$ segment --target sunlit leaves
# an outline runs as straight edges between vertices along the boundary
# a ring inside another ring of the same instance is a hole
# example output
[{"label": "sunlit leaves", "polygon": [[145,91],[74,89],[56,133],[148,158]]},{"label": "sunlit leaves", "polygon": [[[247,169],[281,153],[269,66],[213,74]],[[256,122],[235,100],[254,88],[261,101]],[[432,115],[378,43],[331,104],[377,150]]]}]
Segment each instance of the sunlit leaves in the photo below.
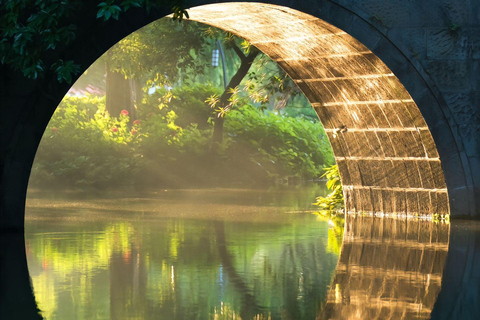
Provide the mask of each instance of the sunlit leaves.
[{"label": "sunlit leaves", "polygon": [[230,96],[228,99],[228,103],[222,106],[220,102],[221,98],[217,95],[212,95],[204,101],[213,109],[214,109],[217,114],[217,117],[224,117],[227,113],[229,111],[233,108],[239,105],[239,103],[241,100],[239,95],[241,91],[239,87],[237,87],[228,89],[228,93]]},{"label": "sunlit leaves", "polygon": [[315,205],[319,206],[322,210],[333,211],[339,211],[343,210],[344,206],[343,190],[338,169],[338,165],[332,165],[332,166],[325,168],[325,173],[321,176],[327,178],[327,188],[332,191],[325,197],[320,196],[316,200]]},{"label": "sunlit leaves", "polygon": [[188,19],[189,17],[187,10],[181,6],[175,6],[173,7],[172,8],[173,16],[173,20],[177,20],[182,21],[184,17]]},{"label": "sunlit leaves", "polygon": [[251,44],[246,40],[243,40],[241,43],[241,47],[245,52],[246,53],[248,54],[249,53],[251,48]]},{"label": "sunlit leaves", "polygon": [[[175,83],[179,75],[179,69],[183,71],[190,68],[194,68],[197,60],[202,58],[202,48],[204,44],[204,39],[200,36],[202,32],[201,28],[198,24],[185,21],[180,24],[174,22],[166,17],[148,25],[125,38],[110,49],[107,55],[107,62],[110,69],[121,73],[130,79],[142,77],[146,77],[154,81],[149,83],[150,87],[155,86],[162,86],[166,85],[170,86]],[[196,55],[191,55],[193,50]]]}]

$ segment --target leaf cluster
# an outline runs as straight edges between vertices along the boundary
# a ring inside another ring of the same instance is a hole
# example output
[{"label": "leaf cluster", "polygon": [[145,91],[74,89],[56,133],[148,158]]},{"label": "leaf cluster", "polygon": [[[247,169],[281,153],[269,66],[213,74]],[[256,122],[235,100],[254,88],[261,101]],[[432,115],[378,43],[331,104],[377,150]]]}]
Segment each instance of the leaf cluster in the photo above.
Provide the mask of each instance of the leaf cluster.
[{"label": "leaf cluster", "polygon": [[154,80],[156,85],[172,85],[179,78],[179,70],[185,70],[188,68],[194,68],[198,59],[203,55],[203,39],[201,36],[201,26],[195,22],[185,21],[181,24],[177,23],[171,19],[165,18],[156,21],[146,26],[131,34],[119,42],[107,52],[107,64],[110,69],[121,73],[127,78],[139,78],[146,77]]},{"label": "leaf cluster", "polygon": [[[56,50],[64,47],[74,40],[77,27],[70,22],[70,18],[81,4],[81,1],[71,0],[5,0],[1,2],[0,11],[0,63],[11,66],[16,70],[20,71],[28,78],[36,79],[46,69],[50,69],[56,73],[59,81],[71,80],[71,74],[79,71],[79,66],[70,61],[63,62],[56,54]],[[54,57],[54,63],[50,64],[45,61],[46,54]]]},{"label": "leaf cluster", "polygon": [[338,165],[337,164],[325,168],[325,173],[321,176],[327,178],[327,188],[332,191],[325,197],[321,196],[317,197],[316,201],[313,205],[319,206],[322,210],[329,211],[337,212],[342,211],[344,207],[344,203],[343,190],[341,183],[340,176],[338,169]]},{"label": "leaf cluster", "polygon": [[14,70],[22,72],[25,77],[35,80],[47,70],[53,71],[56,75],[59,82],[71,82],[74,75],[80,71],[80,66],[72,60],[64,60],[57,54],[75,40],[78,26],[72,22],[72,16],[86,8],[93,5],[96,10],[96,18],[105,21],[112,19],[118,20],[121,13],[126,11],[133,7],[144,8],[148,11],[161,5],[170,5],[176,19],[181,20],[188,14],[182,0],[166,0],[162,1],[144,0],[110,0],[99,2],[88,3],[78,0],[0,0],[0,64],[9,66]]}]

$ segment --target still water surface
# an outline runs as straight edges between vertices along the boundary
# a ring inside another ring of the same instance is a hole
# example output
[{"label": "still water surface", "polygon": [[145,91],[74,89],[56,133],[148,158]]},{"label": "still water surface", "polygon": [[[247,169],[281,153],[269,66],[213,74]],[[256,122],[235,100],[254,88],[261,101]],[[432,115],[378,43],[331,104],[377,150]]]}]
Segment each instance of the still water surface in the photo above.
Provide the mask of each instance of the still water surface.
[{"label": "still water surface", "polygon": [[328,288],[333,278],[341,243],[341,231],[314,215],[300,211],[312,209],[311,204],[316,196],[324,192],[318,186],[291,191],[239,190],[163,190],[126,198],[114,196],[103,197],[72,194],[67,196],[30,192],[27,208],[25,237],[28,265],[36,301],[43,317],[47,319],[307,319],[316,319],[326,301]]}]

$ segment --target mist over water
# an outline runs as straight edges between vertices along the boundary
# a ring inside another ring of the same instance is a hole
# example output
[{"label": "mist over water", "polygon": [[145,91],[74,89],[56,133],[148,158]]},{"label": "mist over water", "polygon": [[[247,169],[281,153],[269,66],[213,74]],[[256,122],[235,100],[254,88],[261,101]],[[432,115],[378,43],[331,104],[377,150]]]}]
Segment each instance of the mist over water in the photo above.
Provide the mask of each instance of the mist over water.
[{"label": "mist over water", "polygon": [[260,319],[312,319],[319,313],[338,260],[339,239],[333,239],[328,222],[318,220],[316,216],[301,211],[310,209],[310,196],[320,191],[317,186],[294,191],[242,190],[166,190],[132,198],[107,198],[59,199],[51,194],[32,195],[29,199],[26,227],[26,242],[28,264],[36,301],[43,317],[50,319],[249,319],[253,317]]}]

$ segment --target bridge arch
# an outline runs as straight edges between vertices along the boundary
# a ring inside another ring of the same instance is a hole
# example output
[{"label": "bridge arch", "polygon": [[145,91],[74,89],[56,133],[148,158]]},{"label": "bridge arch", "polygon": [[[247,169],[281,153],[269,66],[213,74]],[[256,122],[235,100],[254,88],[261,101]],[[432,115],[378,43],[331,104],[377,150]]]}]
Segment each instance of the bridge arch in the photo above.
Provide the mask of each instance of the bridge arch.
[{"label": "bridge arch", "polygon": [[[290,1],[274,0],[263,3],[225,3],[208,5],[211,1],[190,1],[192,19],[218,26],[246,38],[277,61],[295,80],[313,104],[326,128],[339,164],[343,183],[346,187],[347,207],[348,211],[420,213],[450,213],[449,202],[454,214],[475,214],[475,197],[469,185],[472,179],[467,162],[463,160],[459,152],[463,147],[451,128],[449,113],[440,94],[420,65],[400,48],[394,45],[379,28],[374,27],[367,19],[334,1]],[[29,174],[36,150],[46,126],[57,105],[70,87],[65,84],[58,83],[53,73],[47,73],[43,81],[27,81],[13,72],[3,72],[1,79],[3,110],[13,111],[5,118],[2,135],[3,164],[0,187],[2,196],[0,227],[23,230],[24,207]],[[120,20],[106,22],[82,19],[97,8],[88,8],[74,18],[80,27],[76,40],[61,57],[79,62],[85,69],[112,45],[133,31],[169,13],[169,9],[152,11],[132,10],[124,13]],[[241,13],[251,18],[244,21],[244,26],[239,26]],[[315,43],[308,42],[305,32],[317,39]],[[325,41],[328,37],[335,39],[336,47]],[[290,28],[298,22],[303,28]],[[277,29],[264,29],[269,24]],[[344,58],[347,53],[353,58]]]}]

